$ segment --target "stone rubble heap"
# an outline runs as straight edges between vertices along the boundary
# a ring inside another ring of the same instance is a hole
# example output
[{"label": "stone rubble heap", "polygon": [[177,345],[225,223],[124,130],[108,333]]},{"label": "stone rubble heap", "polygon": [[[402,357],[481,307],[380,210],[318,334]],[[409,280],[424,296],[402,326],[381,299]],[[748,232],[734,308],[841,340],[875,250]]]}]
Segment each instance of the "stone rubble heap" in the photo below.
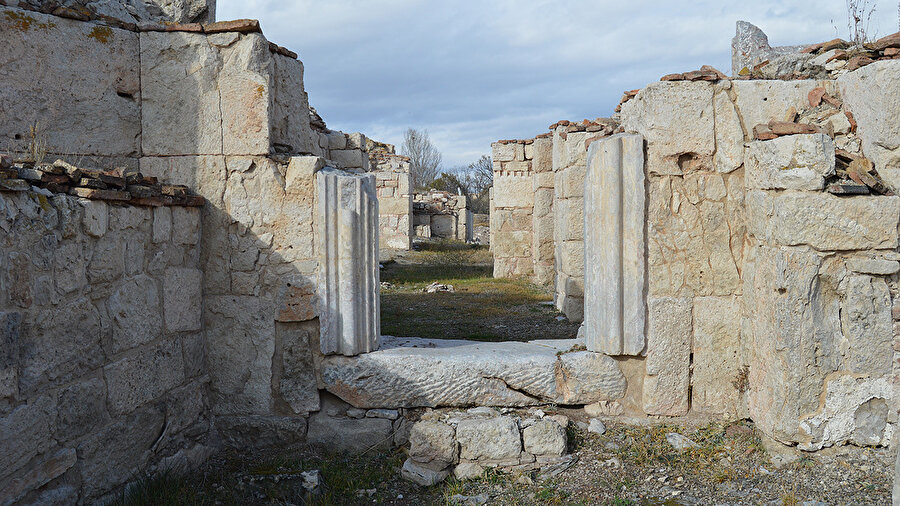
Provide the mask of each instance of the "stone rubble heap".
[{"label": "stone rubble heap", "polygon": [[0,191],[34,191],[48,197],[58,194],[69,194],[79,197],[94,200],[101,200],[133,205],[154,207],[171,206],[200,207],[204,205],[205,199],[201,196],[195,195],[184,185],[161,184],[156,177],[146,176],[135,170],[120,168],[104,170],[77,167],[61,160],[56,160],[53,164],[45,163],[36,164],[24,162],[12,163],[8,157],[4,156],[0,160]]},{"label": "stone rubble heap", "polygon": [[836,39],[807,46],[773,48],[768,45],[768,39],[762,31],[749,23],[739,22],[734,44],[732,64],[734,79],[759,79],[782,80],[815,79],[834,79],[842,75],[879,61],[900,59],[900,32],[883,37],[873,42],[856,44],[840,39]]}]

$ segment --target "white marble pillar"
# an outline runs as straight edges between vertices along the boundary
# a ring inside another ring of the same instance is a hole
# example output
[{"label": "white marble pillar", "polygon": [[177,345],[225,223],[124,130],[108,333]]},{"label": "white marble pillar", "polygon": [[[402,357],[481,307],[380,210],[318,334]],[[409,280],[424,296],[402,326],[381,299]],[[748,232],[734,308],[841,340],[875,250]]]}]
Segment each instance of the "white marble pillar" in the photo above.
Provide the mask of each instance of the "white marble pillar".
[{"label": "white marble pillar", "polygon": [[645,347],[646,297],[645,267],[645,185],[643,137],[637,134],[619,134],[592,143],[589,148],[585,184],[585,339],[588,350],[613,355],[640,355]]},{"label": "white marble pillar", "polygon": [[374,174],[359,175],[331,168],[326,168],[316,173],[318,206],[317,227],[318,284],[321,350],[323,354],[338,354],[352,356],[378,349],[380,327],[378,248],[378,207]]}]

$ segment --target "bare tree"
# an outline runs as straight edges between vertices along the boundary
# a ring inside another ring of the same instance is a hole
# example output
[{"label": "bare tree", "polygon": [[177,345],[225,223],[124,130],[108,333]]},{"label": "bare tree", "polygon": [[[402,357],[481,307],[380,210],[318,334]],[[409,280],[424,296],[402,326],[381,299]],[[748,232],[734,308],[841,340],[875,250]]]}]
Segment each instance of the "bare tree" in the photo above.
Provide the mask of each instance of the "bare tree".
[{"label": "bare tree", "polygon": [[855,44],[862,44],[868,40],[870,34],[867,33],[872,17],[875,11],[874,0],[846,0],[848,19],[848,28],[851,41]]},{"label": "bare tree", "polygon": [[491,157],[487,155],[483,155],[479,160],[468,165],[468,175],[470,182],[470,188],[473,193],[480,194],[489,188],[493,183],[493,167]]},{"label": "bare tree", "polygon": [[438,175],[442,159],[442,155],[431,142],[427,130],[417,130],[410,127],[404,135],[404,140],[401,148],[402,154],[410,158],[411,172],[411,183],[414,189],[424,189],[433,182]]}]

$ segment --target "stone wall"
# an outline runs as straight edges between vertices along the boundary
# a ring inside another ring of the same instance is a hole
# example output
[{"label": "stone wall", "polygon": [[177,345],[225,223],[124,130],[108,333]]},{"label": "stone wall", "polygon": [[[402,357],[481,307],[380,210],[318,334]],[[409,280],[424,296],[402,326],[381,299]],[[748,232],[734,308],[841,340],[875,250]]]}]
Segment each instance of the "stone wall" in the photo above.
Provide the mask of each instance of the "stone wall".
[{"label": "stone wall", "polygon": [[369,151],[370,166],[371,171],[375,173],[379,207],[379,239],[381,248],[386,248],[407,250],[411,248],[413,231],[412,214],[413,195],[410,185],[410,164],[408,158],[394,153],[393,146],[388,149],[375,149],[374,144]]},{"label": "stone wall", "polygon": [[494,260],[494,277],[502,278],[531,276],[534,272],[533,257],[533,216],[535,201],[535,191],[533,187],[533,161],[535,145],[532,139],[520,141],[502,141],[492,144],[493,176],[493,198],[491,202],[490,215],[493,235],[491,242]]},{"label": "stone wall", "polygon": [[0,294],[0,338],[3,342],[0,369],[0,502],[67,503],[103,497],[146,470],[200,463],[210,454],[209,380],[203,339],[200,210],[195,208],[122,206],[64,195],[49,197],[37,192],[0,192]]},{"label": "stone wall", "polygon": [[114,1],[92,0],[66,1],[59,2],[54,0],[4,0],[4,5],[28,11],[51,14],[57,17],[92,22],[104,25],[134,30],[139,26],[145,27],[189,23],[211,23],[215,21],[215,0],[126,0]]},{"label": "stone wall", "polygon": [[468,242],[473,241],[473,219],[472,212],[467,207],[467,197],[463,195],[456,195],[443,191],[432,190],[427,192],[415,193],[413,197],[413,222],[415,235],[424,238],[445,238]]}]

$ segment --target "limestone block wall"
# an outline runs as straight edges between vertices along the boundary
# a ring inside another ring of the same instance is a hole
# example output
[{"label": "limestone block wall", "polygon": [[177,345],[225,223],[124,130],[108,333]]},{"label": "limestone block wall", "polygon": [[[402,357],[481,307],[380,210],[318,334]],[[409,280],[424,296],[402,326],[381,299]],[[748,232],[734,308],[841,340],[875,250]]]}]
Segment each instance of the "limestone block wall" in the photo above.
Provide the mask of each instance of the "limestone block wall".
[{"label": "limestone block wall", "polygon": [[554,212],[555,182],[552,163],[552,134],[547,133],[535,138],[531,148],[532,184],[534,195],[534,202],[532,216],[532,244],[533,280],[537,283],[544,286],[552,286],[555,280]]},{"label": "limestone block wall", "polygon": [[493,186],[494,192],[490,211],[492,224],[492,235],[491,242],[494,260],[494,277],[502,278],[531,276],[534,272],[533,247],[533,218],[535,199],[532,164],[534,149],[534,139],[518,141],[502,141],[492,144],[492,157],[494,169]]},{"label": "limestone block wall", "polygon": [[[843,198],[820,191],[823,177],[834,171],[833,145],[829,137],[817,133],[753,142],[749,148],[747,205],[749,237],[744,277],[745,337],[749,353],[749,409],[758,425],[778,440],[809,450],[849,442],[859,445],[889,445],[896,429],[896,410],[889,408],[895,396],[892,309],[892,293],[897,294],[897,274],[900,269],[897,228],[900,223],[900,196],[859,196]],[[804,154],[816,158],[806,167],[796,167],[796,161]],[[785,170],[794,172],[792,180],[784,179]],[[774,174],[783,178],[777,182],[765,175]]]},{"label": "limestone block wall", "polygon": [[431,191],[413,194],[413,223],[415,236],[426,237],[448,238],[468,242],[473,241],[473,219],[472,212],[467,207],[467,197],[463,195],[455,195],[448,192],[432,190]]},{"label": "limestone block wall", "polygon": [[[808,450],[849,442],[862,445],[887,445],[897,428],[895,401],[898,365],[897,339],[891,316],[900,264],[897,250],[898,196],[837,196],[841,189],[827,186],[847,174],[846,166],[836,167],[836,154],[847,159],[869,154],[866,145],[891,146],[892,132],[872,109],[861,108],[870,129],[834,128],[836,115],[855,117],[861,78],[850,73],[838,81],[767,81],[663,82],[651,84],[622,106],[621,119],[624,129],[645,138],[646,232],[646,326],[640,406],[645,414],[674,416],[692,412],[752,418],[766,434]],[[786,117],[806,118],[822,132],[757,140],[753,126]],[[891,103],[886,86],[868,86],[868,101]],[[894,62],[879,62],[856,72],[876,75],[894,71]],[[890,174],[891,156],[873,147],[877,167]],[[813,99],[827,92],[838,109],[832,112]],[[590,190],[602,194],[610,189],[602,183]]]},{"label": "limestone block wall", "polygon": [[413,194],[410,185],[410,169],[409,158],[394,154],[392,145],[390,150],[384,149],[369,149],[370,167],[376,178],[376,184],[379,207],[379,247],[406,250],[410,249],[413,234],[412,211]]},{"label": "limestone block wall", "polygon": [[553,140],[552,163],[555,190],[553,206],[554,222],[553,232],[554,240],[554,255],[556,275],[555,286],[555,304],[557,309],[565,314],[570,321],[579,322],[583,320],[584,300],[584,186],[587,148],[584,142],[593,135],[585,131],[575,131],[571,125],[557,125],[553,130]]},{"label": "limestone block wall", "polygon": [[53,161],[58,156],[91,157],[101,166],[107,167],[119,164],[136,167],[141,148],[139,34],[131,31],[8,7],[0,6],[0,43],[5,48],[0,57],[0,108],[4,113],[4,120],[0,126],[0,140],[3,148],[25,155],[35,151]]},{"label": "limestone block wall", "polygon": [[38,192],[0,192],[0,397],[0,499],[1,503],[74,504],[80,501],[93,502],[118,492],[124,483],[153,468],[194,465],[204,460],[211,452],[207,365],[203,337],[201,246],[201,218],[199,208],[121,206],[59,194],[49,198]]}]

